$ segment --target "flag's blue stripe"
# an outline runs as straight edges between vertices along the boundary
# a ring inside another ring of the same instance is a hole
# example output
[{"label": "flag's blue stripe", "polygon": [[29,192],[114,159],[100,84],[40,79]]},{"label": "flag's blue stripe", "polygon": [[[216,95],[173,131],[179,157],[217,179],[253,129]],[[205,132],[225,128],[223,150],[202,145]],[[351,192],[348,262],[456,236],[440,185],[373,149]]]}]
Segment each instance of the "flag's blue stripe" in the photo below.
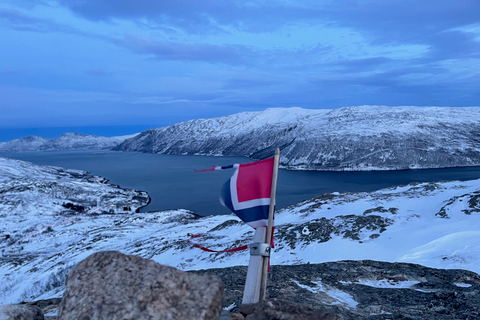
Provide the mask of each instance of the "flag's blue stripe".
[{"label": "flag's blue stripe", "polygon": [[231,199],[230,183],[230,179],[228,179],[224,184],[221,191],[221,195],[224,205],[233,212],[235,213]]},{"label": "flag's blue stripe", "polygon": [[269,206],[267,205],[263,205],[235,211],[235,214],[246,223],[266,219],[268,219]]},{"label": "flag's blue stripe", "polygon": [[268,219],[269,205],[258,206],[240,210],[234,210],[231,198],[230,179],[222,186],[221,196],[226,207],[230,209],[234,213],[243,221],[247,223],[255,221],[264,219]]}]

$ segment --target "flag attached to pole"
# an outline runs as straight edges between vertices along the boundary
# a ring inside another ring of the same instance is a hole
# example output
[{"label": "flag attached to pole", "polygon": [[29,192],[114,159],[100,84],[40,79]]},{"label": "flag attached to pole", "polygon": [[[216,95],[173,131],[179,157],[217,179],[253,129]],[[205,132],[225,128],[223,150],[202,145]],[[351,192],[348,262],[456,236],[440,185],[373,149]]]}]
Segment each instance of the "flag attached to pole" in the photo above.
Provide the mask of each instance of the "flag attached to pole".
[{"label": "flag attached to pole", "polygon": [[232,177],[224,184],[221,194],[221,202],[246,223],[254,228],[263,227],[267,227],[270,202],[271,200],[271,191],[274,162],[274,157],[252,163],[232,165],[236,169]]},{"label": "flag attached to pole", "polygon": [[[250,252],[250,258],[242,304],[256,303],[265,298],[266,292],[267,273],[270,265],[270,253],[273,246],[273,220],[280,151],[277,147],[274,157],[251,163],[234,165],[222,167],[216,166],[195,172],[211,171],[235,168],[234,175],[223,185],[220,201],[245,222],[256,230],[254,236],[254,245],[264,248],[262,253],[257,249]],[[218,251],[208,249],[192,243],[195,246],[207,251],[214,252]]]}]

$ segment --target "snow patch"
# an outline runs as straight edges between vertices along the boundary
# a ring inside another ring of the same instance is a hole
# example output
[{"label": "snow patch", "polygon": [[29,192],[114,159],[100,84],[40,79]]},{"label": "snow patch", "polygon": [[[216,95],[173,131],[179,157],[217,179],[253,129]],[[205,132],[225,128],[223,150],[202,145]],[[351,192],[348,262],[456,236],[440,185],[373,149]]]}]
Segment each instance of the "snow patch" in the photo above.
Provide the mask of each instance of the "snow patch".
[{"label": "snow patch", "polygon": [[309,291],[313,293],[322,293],[326,294],[330,299],[324,302],[329,305],[343,305],[343,306],[351,309],[356,308],[358,304],[351,295],[347,293],[337,289],[328,289],[322,284],[321,279],[317,281],[312,281],[310,282],[316,286],[305,285],[295,280],[291,280],[295,283],[300,287]]},{"label": "snow patch", "polygon": [[417,281],[403,280],[385,279],[377,280],[366,279],[362,279],[364,280],[360,280],[353,282],[347,281],[343,281],[340,283],[345,284],[357,284],[378,288],[404,289],[409,289],[421,282]]},{"label": "snow patch", "polygon": [[[451,233],[412,249],[399,259],[402,261],[421,264],[427,266],[433,266],[441,268],[459,268],[480,271],[476,265],[478,265],[480,256],[480,244],[478,240],[480,237],[480,231],[462,231]],[[457,222],[457,226],[464,223]],[[471,219],[466,219],[465,224]],[[475,225],[478,227],[478,221]]]}]

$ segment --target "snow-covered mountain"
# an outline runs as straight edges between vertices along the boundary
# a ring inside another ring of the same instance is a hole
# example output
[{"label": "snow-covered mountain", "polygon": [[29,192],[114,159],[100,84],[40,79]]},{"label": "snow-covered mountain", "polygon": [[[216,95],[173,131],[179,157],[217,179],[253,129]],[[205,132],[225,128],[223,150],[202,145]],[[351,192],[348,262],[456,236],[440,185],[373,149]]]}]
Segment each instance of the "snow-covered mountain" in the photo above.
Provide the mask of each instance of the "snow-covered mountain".
[{"label": "snow-covered mountain", "polygon": [[106,137],[82,134],[78,133],[66,133],[58,138],[52,139],[47,139],[34,136],[30,136],[6,142],[0,142],[0,152],[14,152],[37,151],[70,150],[93,149],[109,149],[117,145],[126,139],[134,137],[136,135],[131,135],[111,137]]},{"label": "snow-covered mountain", "polygon": [[[146,193],[121,188],[107,184],[103,178],[91,176],[82,171],[40,166],[23,161],[0,158],[0,304],[11,303],[61,296],[64,288],[64,277],[79,262],[92,253],[102,250],[117,250],[129,254],[134,254],[185,270],[219,268],[248,264],[248,252],[226,253],[207,253],[188,244],[190,234],[204,233],[204,238],[195,240],[205,246],[215,249],[231,248],[251,242],[253,230],[233,215],[200,217],[182,209],[162,212],[133,213],[148,202]],[[480,180],[462,182],[421,183],[380,190],[369,193],[329,193],[278,211],[276,215],[275,247],[272,257],[272,265],[291,265],[332,261],[369,259],[391,262],[414,262],[428,267],[464,269],[480,273]]]},{"label": "snow-covered mountain", "polygon": [[480,165],[480,107],[407,107],[359,106],[336,109],[309,110],[298,108],[280,108],[268,109],[262,112],[246,112],[218,118],[193,120],[165,127],[148,130],[118,145],[115,150],[155,153],[245,156],[254,159],[260,159],[272,155],[278,146],[282,149],[281,164],[285,167],[292,169],[325,170],[382,170],[416,168],[435,168]]}]

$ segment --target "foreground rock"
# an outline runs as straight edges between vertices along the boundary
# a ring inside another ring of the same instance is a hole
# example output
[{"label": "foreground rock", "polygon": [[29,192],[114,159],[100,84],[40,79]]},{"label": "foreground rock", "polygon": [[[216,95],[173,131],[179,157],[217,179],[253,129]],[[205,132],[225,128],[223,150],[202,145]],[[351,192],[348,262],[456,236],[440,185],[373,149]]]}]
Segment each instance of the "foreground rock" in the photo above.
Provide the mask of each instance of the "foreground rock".
[{"label": "foreground rock", "polygon": [[[363,261],[346,261],[286,266],[272,266],[269,276],[267,298],[278,299],[320,310],[334,319],[336,315],[345,320],[382,319],[448,320],[455,319],[480,319],[480,275],[469,271],[436,269],[413,264],[401,263],[393,263],[365,260]],[[194,271],[199,274],[215,274],[222,278],[226,286],[224,307],[235,306],[231,310],[232,314],[240,315],[240,308],[247,267],[233,267],[232,268],[214,269]],[[245,314],[245,319],[293,319],[286,317],[295,311],[272,309],[286,318],[276,318],[261,311],[255,315]]]},{"label": "foreground rock", "polygon": [[222,282],[217,276],[203,275],[183,272],[171,267],[161,265],[153,261],[136,256],[123,254],[116,251],[106,251],[93,254],[78,264],[67,277],[66,289],[59,309],[58,320],[75,319],[133,319],[203,319],[207,320],[218,319],[222,308],[224,287]]},{"label": "foreground rock", "polygon": [[0,320],[44,320],[44,316],[42,310],[36,306],[26,305],[6,305],[4,306],[0,306]]}]

